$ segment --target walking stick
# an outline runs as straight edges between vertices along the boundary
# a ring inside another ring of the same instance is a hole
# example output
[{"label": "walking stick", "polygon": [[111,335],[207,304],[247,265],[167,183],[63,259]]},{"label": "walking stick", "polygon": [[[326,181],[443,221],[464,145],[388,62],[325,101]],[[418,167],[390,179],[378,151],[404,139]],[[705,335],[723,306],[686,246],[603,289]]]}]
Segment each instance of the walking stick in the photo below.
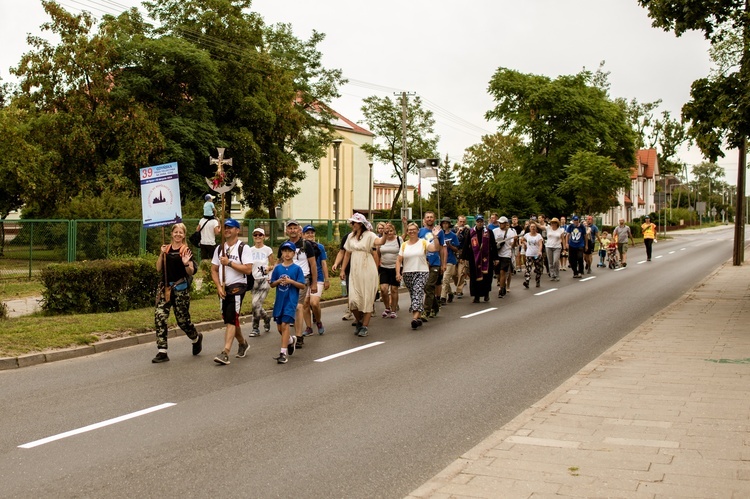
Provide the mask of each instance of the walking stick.
[{"label": "walking stick", "polygon": [[[163,260],[162,264],[163,268],[163,282],[165,302],[169,302],[171,297],[171,288],[169,285],[167,273],[167,264],[166,253],[162,253],[159,257]],[[165,230],[162,226],[162,248],[165,243]]]}]

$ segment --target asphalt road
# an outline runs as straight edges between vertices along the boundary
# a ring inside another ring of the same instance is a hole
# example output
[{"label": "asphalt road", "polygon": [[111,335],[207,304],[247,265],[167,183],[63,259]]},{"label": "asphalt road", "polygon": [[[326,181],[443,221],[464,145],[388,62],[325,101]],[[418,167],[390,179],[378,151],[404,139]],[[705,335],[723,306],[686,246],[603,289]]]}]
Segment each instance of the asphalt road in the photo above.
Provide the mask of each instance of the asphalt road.
[{"label": "asphalt road", "polygon": [[[276,332],[252,339],[249,356],[222,367],[211,361],[221,347],[223,331],[207,332],[203,354],[193,358],[187,338],[170,340],[170,363],[150,364],[154,345],[143,345],[91,356],[0,373],[0,496],[5,497],[207,497],[403,497],[473,446],[562,383],[630,331],[683,294],[731,256],[732,229],[683,235],[656,244],[653,261],[646,263],[643,245],[630,249],[628,268],[618,271],[596,269],[589,280],[574,280],[569,270],[554,284],[544,275],[541,289],[524,290],[517,275],[507,298],[474,305],[465,298],[445,307],[439,316],[414,333],[405,314],[397,320],[373,318],[369,338],[357,338],[348,322],[341,321],[342,307],[325,308],[327,335],[310,337],[285,366],[274,363],[279,341]],[[172,405],[136,417],[27,448],[20,446],[168,403]],[[366,344],[369,348],[321,362],[315,361]],[[402,311],[408,307],[406,296],[401,296]]]}]

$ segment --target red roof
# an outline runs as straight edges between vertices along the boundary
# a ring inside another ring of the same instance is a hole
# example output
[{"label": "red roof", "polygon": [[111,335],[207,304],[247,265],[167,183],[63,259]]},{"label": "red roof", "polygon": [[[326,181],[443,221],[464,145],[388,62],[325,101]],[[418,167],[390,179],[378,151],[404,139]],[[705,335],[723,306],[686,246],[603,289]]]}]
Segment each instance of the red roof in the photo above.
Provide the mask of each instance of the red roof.
[{"label": "red roof", "polygon": [[624,195],[624,201],[626,205],[632,205],[632,202],[629,196],[628,195]]},{"label": "red roof", "polygon": [[656,170],[657,156],[656,149],[653,148],[649,149],[641,149],[637,151],[635,167],[631,169],[631,179],[636,179],[642,166],[643,172],[643,176],[646,178],[654,178]]}]

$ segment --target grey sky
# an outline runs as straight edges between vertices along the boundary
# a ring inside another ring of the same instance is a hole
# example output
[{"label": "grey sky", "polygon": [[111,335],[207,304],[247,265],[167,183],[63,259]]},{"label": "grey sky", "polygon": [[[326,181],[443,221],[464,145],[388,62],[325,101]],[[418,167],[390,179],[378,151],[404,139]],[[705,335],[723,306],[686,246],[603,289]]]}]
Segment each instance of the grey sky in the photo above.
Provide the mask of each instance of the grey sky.
[{"label": "grey sky", "polygon": [[[495,131],[495,125],[484,120],[484,113],[494,105],[486,90],[491,77],[498,67],[551,76],[576,73],[585,67],[594,71],[601,61],[606,61],[605,70],[610,72],[611,96],[647,102],[662,98],[664,108],[678,117],[682,104],[688,100],[691,82],[709,73],[708,44],[697,32],[678,37],[651,27],[651,21],[634,0],[469,0],[462,2],[439,2],[423,0],[381,0],[377,2],[326,0],[254,0],[253,7],[268,23],[291,22],[298,37],[307,38],[313,29],[327,34],[321,48],[326,66],[340,68],[351,83],[341,88],[342,98],[332,104],[334,108],[354,121],[361,122],[361,99],[370,95],[386,96],[401,91],[417,92],[435,114],[441,159],[447,153],[453,161],[460,161],[465,148],[480,141],[481,135]],[[39,0],[0,0],[0,42],[4,48],[0,57],[0,76],[8,80],[8,70],[26,50],[25,33],[37,33],[45,19]],[[97,16],[141,3],[135,0],[61,0],[66,9],[76,12],[85,8]],[[726,170],[729,184],[736,180],[736,152],[732,151],[719,162]],[[681,159],[692,165],[701,161],[700,151],[695,147],[681,152]],[[390,171],[380,167],[375,177],[385,180]]]}]

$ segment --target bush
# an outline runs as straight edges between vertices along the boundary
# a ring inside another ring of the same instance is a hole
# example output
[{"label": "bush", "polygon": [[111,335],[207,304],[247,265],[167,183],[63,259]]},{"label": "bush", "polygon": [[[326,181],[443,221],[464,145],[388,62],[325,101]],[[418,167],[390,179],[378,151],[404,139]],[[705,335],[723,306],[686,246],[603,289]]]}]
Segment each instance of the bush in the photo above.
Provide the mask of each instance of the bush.
[{"label": "bush", "polygon": [[116,312],[152,306],[155,301],[155,293],[160,281],[160,276],[155,267],[154,256],[142,258],[127,258],[108,260],[96,260],[52,265],[42,270],[41,277],[44,285],[42,309],[51,314],[86,313]]}]

